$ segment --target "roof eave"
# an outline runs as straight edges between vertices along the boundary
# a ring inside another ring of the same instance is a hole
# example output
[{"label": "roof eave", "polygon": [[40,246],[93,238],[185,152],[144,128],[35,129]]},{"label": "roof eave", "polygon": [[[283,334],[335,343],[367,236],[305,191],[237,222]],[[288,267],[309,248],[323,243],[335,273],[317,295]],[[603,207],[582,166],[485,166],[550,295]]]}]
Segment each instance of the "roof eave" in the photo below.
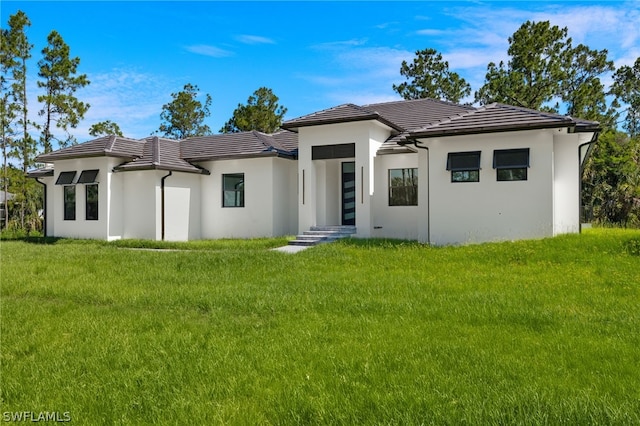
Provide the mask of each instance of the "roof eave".
[{"label": "roof eave", "polygon": [[196,170],[189,168],[174,167],[162,165],[150,164],[140,165],[121,167],[123,166],[117,166],[113,168],[114,172],[142,171],[149,170],[158,170],[169,171],[182,172],[196,174],[210,175],[210,172],[206,169],[195,166]]},{"label": "roof eave", "polygon": [[185,161],[194,162],[217,161],[253,158],[274,157],[278,157],[290,159],[294,159],[297,157],[296,154],[292,153],[289,154],[275,151],[267,151],[259,153],[235,154],[227,155],[207,156],[195,157],[183,158]]},{"label": "roof eave", "polygon": [[119,154],[108,152],[98,152],[100,153],[80,154],[58,155],[43,154],[35,158],[35,161],[45,163],[49,162],[50,163],[57,161],[73,159],[90,158],[104,157],[119,158],[131,160],[141,157],[137,155],[129,155]]},{"label": "roof eave", "polygon": [[321,120],[323,119],[311,120],[306,120],[293,123],[283,123],[280,128],[287,130],[292,131],[297,133],[298,129],[302,127],[309,127],[321,125],[339,124],[364,121],[376,120],[400,132],[404,131],[404,129],[385,119],[379,114],[375,113],[364,116],[354,117],[348,117],[331,119]]},{"label": "roof eave", "polygon": [[481,134],[500,133],[515,131],[551,129],[558,128],[575,128],[575,123],[563,122],[565,123],[558,123],[538,124],[515,126],[501,126],[481,127],[469,129],[455,129],[435,131],[418,131],[410,132],[409,137],[410,139],[421,138],[423,139],[428,138],[458,136]]}]

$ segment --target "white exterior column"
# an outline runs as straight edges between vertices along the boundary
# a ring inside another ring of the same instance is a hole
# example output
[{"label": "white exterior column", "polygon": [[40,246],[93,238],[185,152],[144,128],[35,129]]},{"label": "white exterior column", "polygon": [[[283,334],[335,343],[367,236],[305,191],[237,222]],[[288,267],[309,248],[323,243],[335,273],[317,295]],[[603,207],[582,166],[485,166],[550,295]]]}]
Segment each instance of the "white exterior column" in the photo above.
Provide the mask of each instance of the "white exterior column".
[{"label": "white exterior column", "polygon": [[422,243],[430,243],[430,232],[429,203],[430,199],[429,188],[429,174],[430,170],[429,157],[429,151],[426,149],[418,149],[418,219],[417,223],[418,229],[418,241]]}]

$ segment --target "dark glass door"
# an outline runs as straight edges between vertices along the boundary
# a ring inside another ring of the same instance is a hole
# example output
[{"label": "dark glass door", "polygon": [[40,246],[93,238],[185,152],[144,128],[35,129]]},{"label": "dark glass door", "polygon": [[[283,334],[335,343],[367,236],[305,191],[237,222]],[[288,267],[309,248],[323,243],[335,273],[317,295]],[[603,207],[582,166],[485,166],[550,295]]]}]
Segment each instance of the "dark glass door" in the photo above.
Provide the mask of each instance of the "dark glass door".
[{"label": "dark glass door", "polygon": [[355,162],[343,162],[342,165],[341,177],[342,199],[342,225],[355,225],[356,187]]}]

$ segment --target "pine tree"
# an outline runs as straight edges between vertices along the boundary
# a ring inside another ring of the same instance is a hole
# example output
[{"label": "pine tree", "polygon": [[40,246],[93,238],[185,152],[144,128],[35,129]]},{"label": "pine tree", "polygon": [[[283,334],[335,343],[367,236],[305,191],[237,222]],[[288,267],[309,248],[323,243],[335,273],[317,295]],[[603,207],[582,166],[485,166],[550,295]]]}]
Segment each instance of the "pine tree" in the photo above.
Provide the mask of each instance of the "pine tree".
[{"label": "pine tree", "polygon": [[201,136],[211,134],[211,130],[208,126],[203,124],[204,119],[210,115],[209,109],[212,100],[210,94],[206,94],[204,106],[197,98],[199,90],[197,85],[185,84],[183,91],[171,94],[173,101],[167,104],[163,105],[160,117],[165,122],[160,125],[158,132],[167,137],[182,139],[193,136]]},{"label": "pine tree", "polygon": [[510,45],[508,51],[510,59],[506,65],[502,61],[497,65],[492,62],[488,64],[485,83],[475,95],[475,100],[483,105],[495,102],[499,102],[532,109],[558,112],[559,105],[549,105],[561,91],[561,82],[565,80],[566,73],[564,68],[566,52],[571,43],[571,39],[567,37],[567,28],[560,28],[556,26],[551,26],[548,21],[540,22],[534,22],[526,21],[508,40]]},{"label": "pine tree", "polygon": [[[38,82],[38,87],[45,89],[45,95],[38,96],[38,101],[44,103],[44,107],[38,114],[45,117],[44,123],[40,141],[45,152],[51,152],[54,140],[62,147],[75,143],[75,139],[69,132],[69,128],[76,128],[79,122],[89,108],[89,104],[79,101],[74,95],[77,90],[91,83],[85,74],[77,75],[77,68],[80,62],[78,57],[70,58],[70,49],[58,32],[52,31],[47,38],[48,44],[42,51],[43,57],[38,63],[39,69],[38,75],[43,80]],[[52,132],[54,126],[66,132],[65,139],[56,138]]]},{"label": "pine tree", "polygon": [[467,96],[471,93],[471,86],[461,77],[456,73],[449,70],[449,66],[447,61],[443,61],[442,55],[433,49],[426,49],[415,52],[416,56],[410,65],[404,60],[401,65],[400,74],[410,80],[397,85],[392,85],[393,89],[405,99],[433,98],[452,102],[459,103],[461,99]]},{"label": "pine tree", "polygon": [[[25,30],[32,24],[24,12],[19,11],[15,14],[10,16],[7,29],[3,30],[2,51],[3,102],[2,111],[3,115],[2,124],[3,135],[4,173],[8,170],[6,162],[7,156],[17,159],[21,166],[23,173],[15,178],[20,182],[14,182],[14,187],[18,189],[14,202],[20,205],[20,226],[24,229],[26,219],[37,217],[35,209],[31,207],[37,203],[37,188],[34,189],[34,182],[27,180],[26,173],[33,164],[37,149],[36,143],[30,134],[30,130],[36,126],[28,118],[27,75],[27,61],[31,56],[31,50],[33,45],[29,43]],[[5,176],[5,192],[8,184],[9,178]]]},{"label": "pine tree", "polygon": [[280,127],[288,109],[278,104],[279,99],[270,88],[262,87],[258,89],[249,97],[246,105],[238,104],[238,107],[234,110],[232,118],[220,129],[220,133],[233,133],[245,131],[256,130],[265,133],[275,133]]}]

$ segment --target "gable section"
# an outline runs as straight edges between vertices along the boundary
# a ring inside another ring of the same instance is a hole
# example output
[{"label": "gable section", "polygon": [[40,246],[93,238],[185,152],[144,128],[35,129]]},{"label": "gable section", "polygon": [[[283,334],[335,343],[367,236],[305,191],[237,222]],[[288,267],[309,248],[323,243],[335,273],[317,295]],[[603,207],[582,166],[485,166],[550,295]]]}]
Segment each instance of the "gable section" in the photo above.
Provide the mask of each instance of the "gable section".
[{"label": "gable section", "polygon": [[105,156],[127,158],[133,159],[142,156],[144,147],[144,141],[142,141],[115,136],[106,136],[48,153],[42,154],[35,158],[37,162],[51,162],[59,160]]},{"label": "gable section", "polygon": [[[411,137],[429,138],[434,137],[511,131],[554,128],[574,128],[578,122],[570,117],[501,104],[494,103],[472,111],[433,123],[411,132]],[[590,123],[597,126],[596,122]]]}]

